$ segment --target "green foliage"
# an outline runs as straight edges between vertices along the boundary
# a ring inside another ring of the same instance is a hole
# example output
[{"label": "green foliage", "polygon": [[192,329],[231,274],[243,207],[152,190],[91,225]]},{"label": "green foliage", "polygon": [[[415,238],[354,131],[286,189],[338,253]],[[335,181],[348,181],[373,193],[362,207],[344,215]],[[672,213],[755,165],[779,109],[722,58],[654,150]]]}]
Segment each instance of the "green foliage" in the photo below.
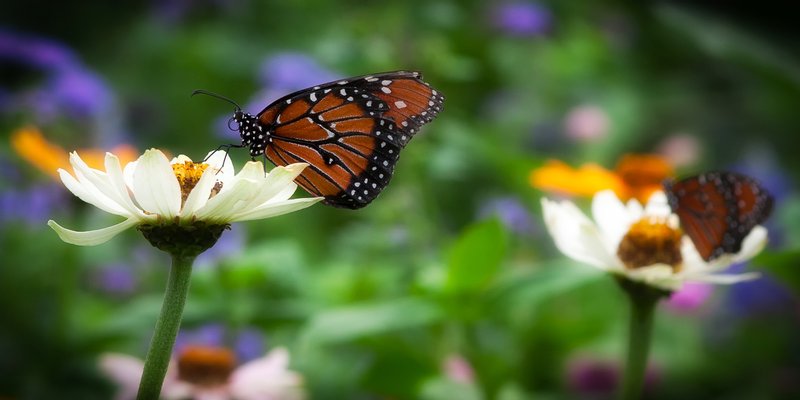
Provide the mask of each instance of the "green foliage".
[{"label": "green foliage", "polygon": [[482,223],[471,226],[457,240],[450,250],[447,266],[447,289],[456,292],[472,292],[482,290],[492,281],[499,271],[508,249],[508,241],[507,234],[499,220],[491,219]]},{"label": "green foliage", "polygon": [[[229,96],[254,113],[278,96],[319,82],[318,74],[349,76],[399,69],[421,70],[429,83],[447,96],[443,112],[405,147],[390,185],[369,207],[355,212],[321,205],[270,220],[236,224],[196,264],[182,328],[187,333],[212,325],[224,327],[223,345],[234,347],[241,331],[256,331],[258,343],[291,350],[291,368],[302,373],[310,399],[452,399],[607,398],[609,393],[589,393],[579,387],[575,363],[620,360],[627,307],[613,281],[595,269],[566,259],[554,247],[541,221],[540,196],[552,196],[529,186],[530,171],[553,157],[575,166],[592,161],[611,169],[624,153],[664,151],[675,138],[695,140],[698,156],[677,168],[680,175],[708,169],[739,169],[758,176],[777,194],[768,249],[744,268],[763,272],[767,279],[715,291],[701,306],[682,311],[662,303],[654,324],[651,398],[795,398],[800,389],[792,377],[800,364],[797,350],[800,220],[798,139],[800,85],[795,14],[774,8],[730,5],[695,9],[647,2],[453,1],[366,2],[306,0],[293,2],[244,1],[50,4],[43,8],[12,0],[0,16],[0,35],[19,33],[38,38],[73,56],[75,64],[41,67],[0,45],[0,129],[8,133],[25,124],[36,124],[48,139],[68,150],[130,143],[140,150],[156,147],[197,159],[224,143],[236,143],[239,137],[224,126],[232,110],[228,103],[188,95],[199,87]],[[99,247],[80,248],[62,244],[44,222],[51,218],[79,231],[107,226],[120,220],[87,206],[18,155],[4,139],[0,149],[0,398],[109,398],[112,387],[95,367],[99,355],[111,351],[143,357],[157,315],[167,276],[168,259],[132,230]],[[498,8],[508,3],[540,7],[549,26],[526,34],[498,25]],[[111,96],[100,112],[63,112],[99,96],[78,84],[90,96],[58,97],[75,83],[66,66],[89,72]],[[567,122],[581,106],[600,110],[608,125],[599,138],[575,137]],[[444,362],[454,354],[466,360],[474,375],[465,382],[448,375]],[[40,188],[55,189],[55,205],[41,208],[43,196],[25,194]],[[233,148],[231,159],[240,168],[248,154]],[[677,156],[691,155],[691,149],[678,147]],[[22,54],[42,49],[28,44]]]}]

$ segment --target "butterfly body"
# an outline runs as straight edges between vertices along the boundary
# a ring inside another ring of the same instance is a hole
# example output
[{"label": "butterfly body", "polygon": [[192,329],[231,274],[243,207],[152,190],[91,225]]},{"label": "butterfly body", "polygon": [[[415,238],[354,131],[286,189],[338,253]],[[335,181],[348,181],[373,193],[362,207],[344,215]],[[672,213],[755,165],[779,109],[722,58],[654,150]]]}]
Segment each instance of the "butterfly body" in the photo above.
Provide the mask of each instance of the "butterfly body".
[{"label": "butterfly body", "polygon": [[746,176],[730,172],[710,172],[673,182],[666,182],[664,186],[671,209],[678,215],[682,228],[692,241],[703,259],[709,261],[728,253],[738,253],[741,249],[743,241],[754,227],[764,222],[770,214],[774,199],[758,182]]},{"label": "butterfly body", "polygon": [[233,118],[238,124],[243,147],[248,147],[251,157],[264,156],[277,166],[300,162],[309,163],[308,167],[295,181],[313,195],[325,197],[325,203],[339,207],[360,208],[370,203],[388,184],[402,149],[424,124],[431,121],[442,109],[444,97],[422,80],[419,73],[398,71],[352,78],[331,82],[289,94],[269,105],[255,116],[237,109]]}]

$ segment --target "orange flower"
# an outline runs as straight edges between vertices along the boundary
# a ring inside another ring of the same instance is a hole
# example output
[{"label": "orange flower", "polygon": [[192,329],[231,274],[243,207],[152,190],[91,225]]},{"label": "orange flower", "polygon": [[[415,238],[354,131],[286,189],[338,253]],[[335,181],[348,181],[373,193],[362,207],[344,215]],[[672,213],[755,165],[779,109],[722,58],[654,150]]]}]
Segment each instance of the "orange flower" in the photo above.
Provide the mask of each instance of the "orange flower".
[{"label": "orange flower", "polygon": [[[16,153],[27,162],[54,178],[59,180],[58,168],[70,170],[69,155],[61,146],[50,142],[44,137],[39,129],[33,126],[25,126],[13,132],[11,136],[11,144]],[[105,151],[98,149],[83,149],[78,151],[84,161],[92,168],[103,169]],[[111,152],[117,155],[123,165],[137,158],[138,152],[132,145],[122,144],[113,148]]]},{"label": "orange flower", "polygon": [[585,164],[576,169],[559,160],[548,160],[543,166],[532,171],[529,178],[531,186],[544,191],[559,193],[564,195],[590,197],[600,191],[608,189],[613,190],[619,198],[624,199],[636,198],[642,202],[646,201],[653,192],[661,189],[661,184],[664,179],[673,175],[673,168],[665,159],[657,155],[647,154],[627,154],[620,159],[614,171],[609,170],[599,165],[592,163]]}]

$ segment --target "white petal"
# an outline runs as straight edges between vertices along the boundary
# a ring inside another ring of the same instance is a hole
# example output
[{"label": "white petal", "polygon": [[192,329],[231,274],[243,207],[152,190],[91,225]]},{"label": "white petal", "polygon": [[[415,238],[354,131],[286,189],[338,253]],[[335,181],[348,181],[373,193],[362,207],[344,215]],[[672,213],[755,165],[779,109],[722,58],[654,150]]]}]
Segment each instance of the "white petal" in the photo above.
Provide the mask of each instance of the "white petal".
[{"label": "white petal", "polygon": [[559,203],[543,198],[542,202],[543,214],[546,226],[554,240],[556,247],[563,253],[569,257],[604,270],[608,270],[622,267],[621,263],[614,255],[610,254],[597,227],[572,203],[566,201]]},{"label": "white petal", "polygon": [[237,368],[230,377],[230,388],[231,394],[234,398],[246,400],[265,399],[271,399],[292,400],[304,398],[301,387],[303,378],[298,374],[288,369],[289,361],[289,352],[282,348],[275,348],[267,356],[253,360]]},{"label": "white petal", "polygon": [[130,211],[127,211],[116,194],[116,190],[110,182],[106,173],[91,168],[83,162],[75,151],[70,154],[70,164],[72,165],[76,178],[87,192],[98,201],[103,203],[105,207],[114,210],[113,214],[126,216],[131,215]]},{"label": "white petal", "polygon": [[195,186],[188,195],[181,211],[182,217],[188,217],[194,214],[199,209],[205,205],[209,199],[211,192],[217,181],[217,171],[211,168],[206,168]]},{"label": "white petal", "polygon": [[[290,185],[294,185],[293,181],[305,168],[307,164],[298,163],[282,167],[273,168],[267,176],[263,178],[263,171],[261,176],[256,178],[259,182],[259,191],[250,202],[241,204],[240,208],[236,211],[246,212],[263,204],[268,202],[278,194],[286,187]],[[262,171],[260,162],[256,163],[248,162],[245,169],[252,164],[257,164],[257,170]]]},{"label": "white petal", "polygon": [[244,211],[233,216],[232,221],[243,221],[263,219],[281,215],[306,208],[324,199],[323,197],[315,197],[311,198],[299,198],[278,202],[268,202],[254,209]]},{"label": "white petal", "polygon": [[267,203],[271,203],[284,201],[289,199],[294,193],[298,187],[296,183],[292,183],[287,185],[278,193],[270,199]]},{"label": "white petal", "polygon": [[138,159],[125,165],[123,169],[123,175],[125,183],[129,188],[133,188],[133,179],[134,173],[138,164]]},{"label": "white petal", "polygon": [[678,277],[671,266],[664,264],[653,264],[655,265],[626,270],[625,275],[634,280],[646,283],[650,285],[659,287],[670,290],[677,289],[680,285],[681,280]]},{"label": "white petal", "polygon": [[139,159],[134,175],[134,194],[139,204],[144,210],[168,218],[179,215],[181,203],[181,190],[168,159],[161,151],[154,149],[149,149]]},{"label": "white petal", "polygon": [[652,194],[645,208],[645,214],[649,216],[661,217],[665,218],[671,215],[672,211],[668,203],[666,195],[661,190]]},{"label": "white petal", "polygon": [[66,171],[60,168],[58,172],[65,187],[77,197],[85,202],[94,206],[106,212],[125,217],[131,217],[131,214],[104,197],[102,199],[96,196],[97,190],[92,186],[90,187],[82,185],[78,180]]},{"label": "white petal", "polygon": [[750,233],[746,236],[742,243],[742,247],[738,254],[734,256],[733,263],[742,262],[750,259],[762,251],[766,245],[768,241],[767,229],[765,227],[758,225],[752,229]]},{"label": "white petal", "polygon": [[113,353],[105,353],[100,356],[99,365],[100,370],[116,385],[116,391],[115,400],[121,400],[134,399],[136,396],[144,365],[142,360],[128,355]]},{"label": "white petal", "polygon": [[214,197],[208,200],[205,205],[199,208],[195,213],[196,217],[199,219],[223,223],[232,221],[235,214],[235,210],[238,203],[251,200],[255,195],[258,189],[255,181],[243,179],[239,179],[234,181],[232,185],[228,185],[228,190],[223,190]]},{"label": "white petal", "polygon": [[98,245],[104,243],[123,231],[138,224],[140,221],[135,218],[130,218],[122,222],[112,226],[96,230],[82,232],[71,230],[64,228],[52,220],[48,220],[48,226],[55,230],[63,242],[81,246],[89,246]]},{"label": "white petal", "polygon": [[176,157],[174,157],[171,161],[170,159],[170,164],[183,164],[187,162],[192,162],[192,161],[188,156],[181,154]]},{"label": "white petal", "polygon": [[205,159],[205,163],[214,168],[218,170],[223,176],[233,177],[235,173],[232,160],[227,152],[223,151],[215,150],[216,151],[209,152]]},{"label": "white petal", "polygon": [[105,168],[111,183],[117,192],[117,196],[121,205],[127,209],[132,215],[144,217],[144,213],[134,204],[129,187],[126,185],[123,173],[118,157],[111,153],[107,152],[105,158]]},{"label": "white petal", "polygon": [[747,272],[749,273],[733,274],[708,274],[693,276],[691,276],[684,278],[688,281],[703,282],[719,284],[732,284],[757,279],[761,276],[756,272]]},{"label": "white petal", "polygon": [[614,192],[610,190],[604,190],[595,195],[592,202],[592,213],[597,226],[602,234],[602,238],[608,252],[615,253],[623,237],[629,231],[630,227],[639,217],[631,214],[626,206],[619,200]]}]

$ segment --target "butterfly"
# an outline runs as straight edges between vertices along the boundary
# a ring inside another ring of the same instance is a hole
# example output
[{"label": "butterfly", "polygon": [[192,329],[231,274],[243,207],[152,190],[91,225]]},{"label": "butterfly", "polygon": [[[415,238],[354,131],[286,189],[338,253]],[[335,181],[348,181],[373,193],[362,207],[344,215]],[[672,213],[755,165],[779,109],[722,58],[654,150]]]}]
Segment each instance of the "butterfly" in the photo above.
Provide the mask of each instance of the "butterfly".
[{"label": "butterfly", "polygon": [[709,261],[727,253],[737,253],[741,250],[742,242],[752,229],[766,220],[772,210],[773,199],[766,189],[753,179],[741,174],[730,172],[709,172],[683,179],[676,182],[666,181],[664,185],[670,207],[679,218],[682,229],[689,236],[703,259]]},{"label": "butterfly", "polygon": [[248,147],[251,157],[263,156],[279,167],[299,162],[310,164],[294,181],[312,195],[325,197],[324,202],[332,206],[356,209],[366,206],[387,186],[393,174],[400,152],[423,125],[431,121],[442,111],[444,99],[442,94],[423,81],[420,72],[396,71],[343,79],[318,85],[289,94],[273,102],[256,115],[246,113],[233,100],[199,89],[192,94],[207,94],[231,102],[236,108],[232,120],[237,122],[242,144],[226,147]]}]

